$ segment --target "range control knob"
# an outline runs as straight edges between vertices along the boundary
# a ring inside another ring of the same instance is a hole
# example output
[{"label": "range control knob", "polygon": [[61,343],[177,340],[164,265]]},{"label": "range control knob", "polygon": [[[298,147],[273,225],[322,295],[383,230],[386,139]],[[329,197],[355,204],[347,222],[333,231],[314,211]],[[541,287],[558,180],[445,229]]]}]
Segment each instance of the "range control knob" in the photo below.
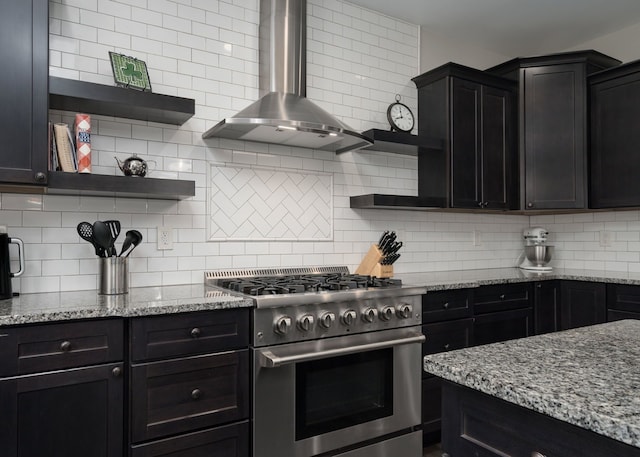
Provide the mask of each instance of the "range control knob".
[{"label": "range control knob", "polygon": [[366,308],[362,314],[362,320],[367,323],[373,323],[375,320],[377,316],[377,310],[374,308]]},{"label": "range control knob", "polygon": [[314,322],[314,318],[311,314],[306,314],[299,318],[298,322],[297,323],[299,329],[304,332],[307,332],[312,329]]},{"label": "range control knob", "polygon": [[403,305],[399,305],[396,309],[397,316],[402,319],[407,319],[411,317],[412,315],[412,306],[408,304],[401,304]]},{"label": "range control knob", "polygon": [[350,310],[345,311],[342,315],[342,321],[344,325],[349,326],[353,325],[356,321],[357,317],[357,315],[356,311],[350,309]]},{"label": "range control knob", "polygon": [[335,314],[331,312],[325,312],[319,319],[319,325],[324,328],[328,329],[332,326],[334,321],[335,321]]},{"label": "range control knob", "polygon": [[390,321],[393,317],[395,313],[395,311],[393,307],[389,306],[384,306],[386,307],[383,307],[380,313],[380,319],[384,321]]},{"label": "range control knob", "polygon": [[283,335],[287,334],[290,328],[291,328],[291,324],[292,322],[290,317],[286,316],[282,316],[275,321],[274,326],[274,331],[276,334]]}]

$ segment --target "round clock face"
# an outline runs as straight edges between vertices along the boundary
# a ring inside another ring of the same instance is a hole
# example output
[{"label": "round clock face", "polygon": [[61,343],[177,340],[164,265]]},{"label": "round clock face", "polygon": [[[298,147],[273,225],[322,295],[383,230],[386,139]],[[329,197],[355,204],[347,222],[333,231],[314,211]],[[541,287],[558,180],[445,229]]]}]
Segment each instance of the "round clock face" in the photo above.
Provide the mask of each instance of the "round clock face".
[{"label": "round clock face", "polygon": [[407,106],[401,103],[396,102],[389,106],[387,114],[388,120],[392,128],[398,131],[409,132],[414,128],[414,119],[413,114]]}]

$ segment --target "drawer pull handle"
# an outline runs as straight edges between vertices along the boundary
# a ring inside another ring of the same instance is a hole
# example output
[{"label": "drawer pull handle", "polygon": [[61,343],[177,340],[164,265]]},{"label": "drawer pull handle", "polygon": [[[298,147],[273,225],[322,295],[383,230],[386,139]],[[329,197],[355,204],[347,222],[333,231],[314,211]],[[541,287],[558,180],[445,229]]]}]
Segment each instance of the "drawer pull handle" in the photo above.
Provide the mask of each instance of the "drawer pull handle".
[{"label": "drawer pull handle", "polygon": [[443,304],[443,308],[446,309],[450,308],[449,307],[449,302],[447,302]]},{"label": "drawer pull handle", "polygon": [[506,299],[505,298],[505,295],[503,294],[502,294],[498,297],[502,300]]},{"label": "drawer pull handle", "polygon": [[535,451],[531,453],[531,457],[546,457],[545,455],[540,453],[536,451]]},{"label": "drawer pull handle", "polygon": [[196,327],[192,329],[190,333],[192,338],[199,338],[201,335],[201,330],[198,328]]},{"label": "drawer pull handle", "polygon": [[122,371],[123,370],[119,367],[115,367],[114,369],[113,367],[112,373],[114,377],[119,377],[121,375]]},{"label": "drawer pull handle", "polygon": [[69,341],[63,341],[60,345],[60,350],[63,352],[69,352],[71,349],[71,342]]},{"label": "drawer pull handle", "polygon": [[450,346],[450,344],[448,343],[444,345],[444,349],[447,350],[449,350]]},{"label": "drawer pull handle", "polygon": [[197,400],[202,397],[202,393],[200,389],[194,389],[191,393],[191,397],[193,400]]}]

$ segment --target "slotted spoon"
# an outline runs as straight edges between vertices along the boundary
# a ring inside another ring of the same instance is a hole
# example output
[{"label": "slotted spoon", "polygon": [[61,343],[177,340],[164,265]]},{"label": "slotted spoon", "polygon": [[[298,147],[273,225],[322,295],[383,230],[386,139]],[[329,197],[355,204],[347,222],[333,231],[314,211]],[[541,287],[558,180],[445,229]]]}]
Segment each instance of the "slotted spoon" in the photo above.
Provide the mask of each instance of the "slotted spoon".
[{"label": "slotted spoon", "polygon": [[94,246],[95,254],[101,257],[105,257],[105,252],[103,248],[96,242],[93,236],[93,226],[88,222],[80,222],[77,227],[77,231],[80,237]]}]

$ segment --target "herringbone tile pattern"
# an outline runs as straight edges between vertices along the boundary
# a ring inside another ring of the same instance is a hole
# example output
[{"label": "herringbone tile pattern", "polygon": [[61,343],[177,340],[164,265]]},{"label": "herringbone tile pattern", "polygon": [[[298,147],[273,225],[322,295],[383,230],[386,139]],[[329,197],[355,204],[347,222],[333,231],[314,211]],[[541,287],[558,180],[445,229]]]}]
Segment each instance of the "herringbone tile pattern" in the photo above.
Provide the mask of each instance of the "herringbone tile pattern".
[{"label": "herringbone tile pattern", "polygon": [[207,205],[208,239],[212,241],[227,240],[331,240],[333,235],[333,186],[331,174],[271,169],[213,165],[209,168]]}]

